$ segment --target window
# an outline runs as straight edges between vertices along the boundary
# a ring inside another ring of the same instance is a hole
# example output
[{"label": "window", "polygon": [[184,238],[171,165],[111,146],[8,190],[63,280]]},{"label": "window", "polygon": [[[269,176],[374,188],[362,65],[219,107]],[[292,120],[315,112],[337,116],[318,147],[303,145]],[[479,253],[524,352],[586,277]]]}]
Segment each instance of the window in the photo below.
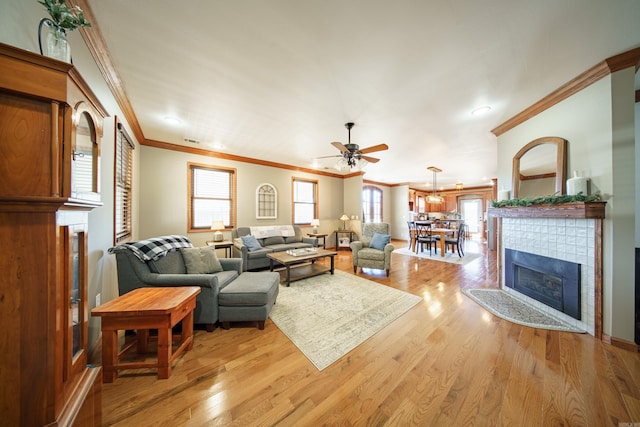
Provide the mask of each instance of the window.
[{"label": "window", "polygon": [[213,220],[220,220],[224,222],[226,228],[235,228],[236,212],[236,192],[235,169],[189,163],[189,204],[188,208],[189,214],[189,221],[188,228],[189,232],[210,230]]},{"label": "window", "polygon": [[383,204],[382,205],[383,194],[382,190],[373,186],[364,186],[362,194],[363,210],[362,219],[364,223],[382,222],[382,218]]},{"label": "window", "polygon": [[277,190],[273,185],[266,183],[259,185],[256,191],[256,219],[277,219]]},{"label": "window", "polygon": [[318,218],[317,191],[318,186],[317,181],[311,180],[306,180],[297,178],[293,178],[293,187],[292,191],[293,205],[293,220],[294,224],[310,224],[313,218]]},{"label": "window", "polygon": [[114,245],[130,240],[132,236],[132,190],[133,156],[134,144],[121,123],[116,119],[116,124],[114,172]]}]

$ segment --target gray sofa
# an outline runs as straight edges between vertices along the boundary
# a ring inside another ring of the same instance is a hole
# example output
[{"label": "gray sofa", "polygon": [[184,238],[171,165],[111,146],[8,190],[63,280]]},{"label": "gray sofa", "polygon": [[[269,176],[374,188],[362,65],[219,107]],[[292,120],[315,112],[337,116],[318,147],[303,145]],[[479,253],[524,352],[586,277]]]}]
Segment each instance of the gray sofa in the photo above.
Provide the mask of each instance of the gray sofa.
[{"label": "gray sofa", "polygon": [[213,331],[219,318],[218,299],[219,291],[237,278],[242,273],[242,259],[219,259],[224,271],[208,274],[187,274],[184,258],[179,250],[172,251],[154,261],[143,262],[135,256],[133,252],[119,245],[111,250],[116,255],[119,294],[122,295],[138,288],[147,287],[154,287],[199,286],[201,291],[196,298],[196,306],[194,312],[194,324],[205,324],[207,331]]},{"label": "gray sofa", "polygon": [[232,238],[234,243],[232,249],[232,256],[235,258],[241,258],[244,271],[270,267],[270,261],[267,255],[269,253],[309,247],[317,247],[317,239],[313,237],[303,237],[302,232],[299,226],[293,225],[294,236],[274,236],[262,238],[256,238],[261,247],[259,250],[250,251],[242,241],[242,236],[248,236],[252,234],[250,227],[239,227],[232,230]]}]

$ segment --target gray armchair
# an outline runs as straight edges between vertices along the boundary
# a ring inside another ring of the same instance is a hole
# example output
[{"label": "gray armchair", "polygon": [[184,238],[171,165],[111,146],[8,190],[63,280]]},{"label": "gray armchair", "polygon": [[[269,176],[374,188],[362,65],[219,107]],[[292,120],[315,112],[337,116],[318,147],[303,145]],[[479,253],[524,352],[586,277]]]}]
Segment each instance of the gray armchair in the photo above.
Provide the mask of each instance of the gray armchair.
[{"label": "gray armchair", "polygon": [[352,251],[353,264],[354,268],[354,273],[357,273],[357,268],[369,268],[385,270],[387,277],[389,274],[391,263],[391,254],[395,248],[391,243],[387,243],[383,248],[379,248],[371,247],[372,240],[375,234],[390,236],[390,228],[388,223],[368,223],[363,225],[361,240],[353,242],[349,245]]},{"label": "gray armchair", "polygon": [[205,324],[207,331],[213,331],[218,320],[219,314],[218,297],[219,291],[239,276],[242,272],[242,259],[219,259],[223,271],[210,274],[187,274],[185,263],[182,253],[178,250],[170,252],[156,260],[144,262],[134,255],[133,251],[120,247],[116,247],[112,249],[116,256],[119,294],[122,295],[134,289],[144,287],[154,287],[199,286],[201,291],[196,298],[196,306],[194,312],[194,324]]}]

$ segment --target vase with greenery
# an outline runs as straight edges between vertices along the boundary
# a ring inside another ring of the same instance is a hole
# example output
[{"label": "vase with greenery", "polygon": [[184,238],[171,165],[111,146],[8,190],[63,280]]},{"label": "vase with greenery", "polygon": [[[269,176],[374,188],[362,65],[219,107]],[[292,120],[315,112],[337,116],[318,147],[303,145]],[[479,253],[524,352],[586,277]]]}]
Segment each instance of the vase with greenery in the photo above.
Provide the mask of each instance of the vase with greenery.
[{"label": "vase with greenery", "polygon": [[[67,31],[72,31],[80,27],[89,27],[92,25],[85,20],[83,12],[78,6],[74,6],[70,7],[65,4],[65,0],[38,0],[38,2],[46,8],[51,18],[44,18],[40,21],[39,28],[39,41],[41,54],[71,63],[71,54],[70,47],[66,39],[66,35]],[[43,42],[43,34],[44,36],[44,45]]]}]

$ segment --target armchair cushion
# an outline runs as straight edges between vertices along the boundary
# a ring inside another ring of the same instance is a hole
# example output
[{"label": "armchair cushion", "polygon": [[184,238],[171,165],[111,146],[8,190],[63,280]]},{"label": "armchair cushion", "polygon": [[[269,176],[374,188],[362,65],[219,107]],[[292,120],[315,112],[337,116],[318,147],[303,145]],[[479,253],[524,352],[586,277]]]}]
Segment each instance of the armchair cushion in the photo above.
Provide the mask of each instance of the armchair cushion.
[{"label": "armchair cushion", "polygon": [[381,234],[376,232],[373,236],[369,245],[370,248],[376,249],[382,251],[383,251],[385,247],[390,241],[390,235],[385,234]]},{"label": "armchair cushion", "polygon": [[262,247],[257,240],[255,236],[251,235],[246,235],[248,236],[241,236],[241,238],[244,244],[250,252],[262,249]]},{"label": "armchair cushion", "polygon": [[181,250],[184,260],[186,268],[188,274],[208,274],[223,271],[223,269],[216,255],[214,248],[208,247],[204,247],[200,248],[182,248]]}]

